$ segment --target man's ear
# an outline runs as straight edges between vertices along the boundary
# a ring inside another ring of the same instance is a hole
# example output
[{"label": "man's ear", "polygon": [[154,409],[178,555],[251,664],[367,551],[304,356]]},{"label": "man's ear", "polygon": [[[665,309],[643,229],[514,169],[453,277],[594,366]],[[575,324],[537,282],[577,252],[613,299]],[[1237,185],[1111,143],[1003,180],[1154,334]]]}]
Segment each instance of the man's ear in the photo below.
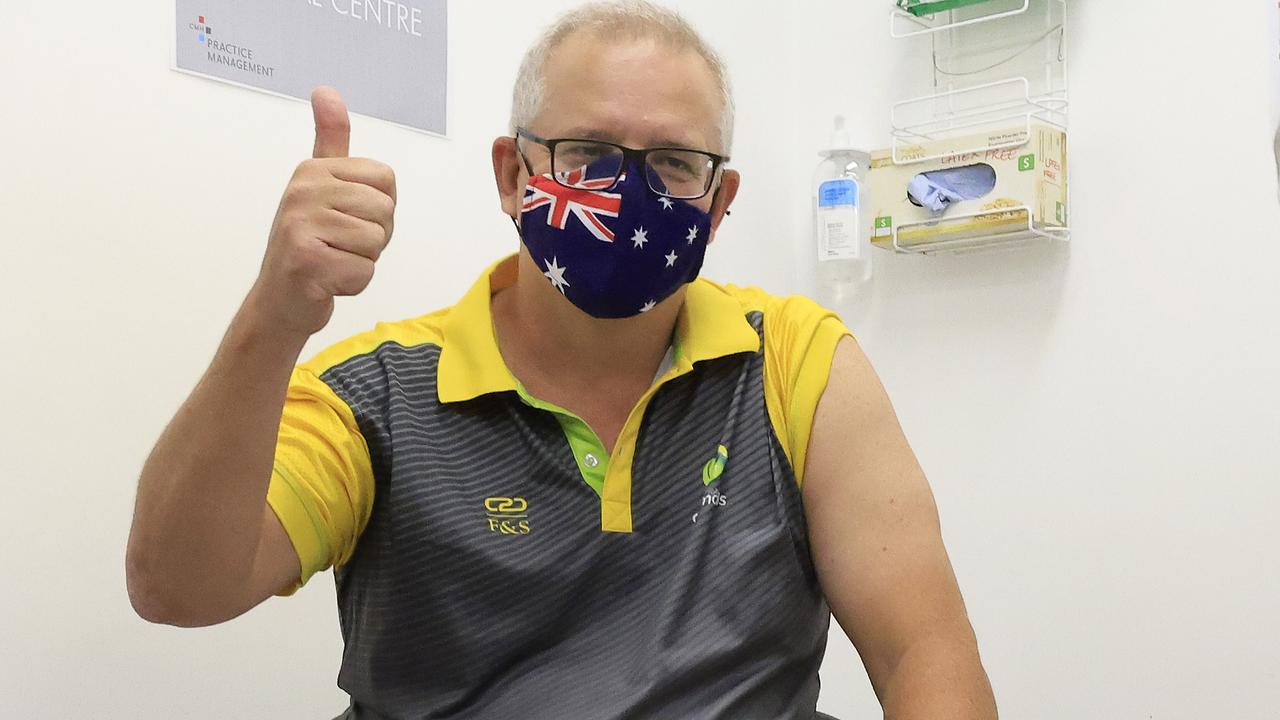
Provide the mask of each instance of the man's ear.
[{"label": "man's ear", "polygon": [[715,200],[710,210],[711,220],[711,229],[712,239],[716,230],[728,211],[739,189],[741,178],[737,170],[725,169],[722,173],[720,184]]},{"label": "man's ear", "polygon": [[513,218],[518,218],[524,188],[520,178],[524,169],[516,145],[516,139],[508,136],[500,136],[494,140],[491,150],[495,181],[504,213]]}]

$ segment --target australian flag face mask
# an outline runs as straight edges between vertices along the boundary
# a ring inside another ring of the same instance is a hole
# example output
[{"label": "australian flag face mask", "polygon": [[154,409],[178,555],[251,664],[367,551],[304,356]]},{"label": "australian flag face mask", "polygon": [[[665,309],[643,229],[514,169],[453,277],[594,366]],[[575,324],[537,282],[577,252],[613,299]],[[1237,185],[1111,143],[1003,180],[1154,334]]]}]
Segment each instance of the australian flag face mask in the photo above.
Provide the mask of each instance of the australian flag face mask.
[{"label": "australian flag face mask", "polygon": [[686,201],[661,196],[651,190],[638,162],[630,161],[614,189],[606,192],[616,174],[617,160],[603,159],[564,175],[560,184],[550,173],[530,178],[526,188],[518,230],[532,257],[551,284],[576,306],[595,318],[628,318],[649,310],[700,274],[711,225],[711,215]]}]

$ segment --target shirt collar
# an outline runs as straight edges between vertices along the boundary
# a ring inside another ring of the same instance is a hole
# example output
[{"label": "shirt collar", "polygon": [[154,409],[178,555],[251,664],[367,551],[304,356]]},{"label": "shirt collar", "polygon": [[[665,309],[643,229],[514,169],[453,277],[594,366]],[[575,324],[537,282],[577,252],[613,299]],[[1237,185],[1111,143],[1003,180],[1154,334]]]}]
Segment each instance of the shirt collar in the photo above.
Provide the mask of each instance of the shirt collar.
[{"label": "shirt collar", "polygon": [[517,390],[517,383],[501,356],[494,331],[491,310],[491,298],[494,293],[514,284],[517,276],[517,256],[513,255],[489,266],[466,294],[449,312],[442,325],[443,344],[437,372],[438,397],[442,403],[465,401],[489,393]]},{"label": "shirt collar", "polygon": [[[490,300],[493,294],[514,284],[517,276],[518,255],[512,255],[489,266],[466,294],[449,312],[442,324],[443,341],[437,376],[439,400],[443,403],[466,401],[486,394],[517,390],[518,383],[501,356],[493,326]],[[759,351],[760,338],[747,320],[742,305],[719,285],[703,279],[699,279],[688,285],[684,302],[678,317],[675,334],[676,366],[685,372],[695,363],[738,353]]]},{"label": "shirt collar", "polygon": [[760,349],[760,336],[747,320],[745,310],[741,303],[720,285],[699,277],[687,286],[685,300],[678,317],[676,331],[677,361],[690,367],[698,362],[746,352],[755,353]]}]

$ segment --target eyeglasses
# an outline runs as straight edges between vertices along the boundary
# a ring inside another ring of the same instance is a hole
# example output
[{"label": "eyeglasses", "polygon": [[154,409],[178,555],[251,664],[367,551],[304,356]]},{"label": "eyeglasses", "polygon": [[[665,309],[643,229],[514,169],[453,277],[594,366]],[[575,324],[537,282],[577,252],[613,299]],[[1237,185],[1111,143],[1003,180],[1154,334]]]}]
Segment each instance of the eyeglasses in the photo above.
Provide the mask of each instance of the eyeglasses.
[{"label": "eyeglasses", "polygon": [[711,189],[717,171],[729,158],[709,152],[680,148],[662,148],[635,149],[604,141],[572,138],[544,139],[520,127],[516,133],[518,149],[530,175],[535,175],[534,166],[518,143],[522,138],[545,149],[546,155],[538,165],[542,168],[549,166],[557,183],[569,188],[608,191],[615,188],[632,158],[638,159],[638,166],[643,167],[649,187],[658,195],[675,199],[692,200],[705,196]]}]

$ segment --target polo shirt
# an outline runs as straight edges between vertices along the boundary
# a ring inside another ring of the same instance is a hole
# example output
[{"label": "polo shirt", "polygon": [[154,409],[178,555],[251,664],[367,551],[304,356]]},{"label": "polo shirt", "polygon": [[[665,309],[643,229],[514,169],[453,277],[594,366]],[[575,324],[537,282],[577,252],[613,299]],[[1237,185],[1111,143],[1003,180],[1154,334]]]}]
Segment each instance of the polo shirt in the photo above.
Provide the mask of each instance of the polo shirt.
[{"label": "polo shirt", "polygon": [[531,396],[505,365],[494,336],[490,296],[516,280],[515,255],[488,268],[458,304],[444,310],[388,324],[337,343],[295,368],[290,379],[267,498],[301,559],[299,580],[276,594],[290,596],[317,572],[334,567],[344,652],[337,682],[352,698],[343,718],[786,718],[812,718],[829,617],[811,558],[800,492],[810,428],[838,341],[849,332],[835,315],[802,296],[783,297],[700,279],[688,285],[666,363],[629,415],[611,452],[574,413]]}]

